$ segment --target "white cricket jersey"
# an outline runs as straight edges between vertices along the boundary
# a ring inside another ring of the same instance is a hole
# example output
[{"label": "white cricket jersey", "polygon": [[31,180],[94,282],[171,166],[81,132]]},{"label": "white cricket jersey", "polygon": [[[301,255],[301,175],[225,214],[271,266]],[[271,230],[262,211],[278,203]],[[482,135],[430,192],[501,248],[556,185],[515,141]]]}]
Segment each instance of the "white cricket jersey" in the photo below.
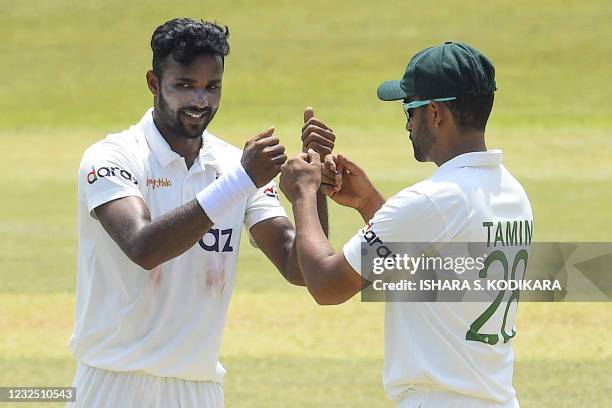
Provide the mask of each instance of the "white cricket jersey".
[{"label": "white cricket jersey", "polygon": [[248,229],[262,220],[287,215],[279,202],[274,181],[263,187],[236,206],[219,224],[215,224],[199,241],[184,253],[149,272],[131,261],[111,238],[95,218],[94,209],[104,203],[127,196],[142,197],[154,219],[194,199],[196,194],[215,180],[226,169],[240,162],[241,150],[204,131],[202,147],[193,165],[187,170],[185,160],[171,149],[154,124],[151,108],[137,124],[118,134],[112,134],[88,148],[81,161],[78,179],[78,231],[79,241],[76,309],[74,330],[69,345],[75,358],[86,365],[114,371],[141,371],[157,376],[196,380],[222,381],[225,370],[218,361],[227,308],[234,285],[237,259],[243,225]]},{"label": "white cricket jersey", "polygon": [[[507,302],[503,302],[481,328],[478,333],[498,334],[498,341],[493,344],[465,339],[472,323],[491,305],[483,302],[440,303],[426,302],[387,302],[385,309],[385,357],[383,381],[388,398],[399,401],[414,391],[437,391],[452,392],[498,403],[506,403],[516,398],[512,383],[514,357],[511,340],[502,336],[501,328]],[[473,152],[460,155],[443,164],[430,178],[405,189],[389,199],[375,215],[367,227],[353,237],[344,247],[344,255],[352,267],[361,274],[361,243],[366,241],[364,233],[374,234],[383,242],[478,242],[487,243],[495,229],[518,222],[533,230],[533,216],[528,198],[523,188],[502,164],[502,152],[497,149],[484,152]],[[514,325],[517,304],[513,301],[507,317],[505,329],[506,334]],[[498,243],[496,249],[507,250]]]}]

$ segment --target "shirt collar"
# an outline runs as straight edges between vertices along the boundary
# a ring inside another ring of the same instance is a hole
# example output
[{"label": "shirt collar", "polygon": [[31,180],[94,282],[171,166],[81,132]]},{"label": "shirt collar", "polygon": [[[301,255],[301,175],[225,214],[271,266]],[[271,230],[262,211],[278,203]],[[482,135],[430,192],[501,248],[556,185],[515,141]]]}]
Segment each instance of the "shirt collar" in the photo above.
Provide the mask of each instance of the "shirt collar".
[{"label": "shirt collar", "polygon": [[[167,142],[160,133],[153,120],[153,108],[150,108],[144,115],[139,123],[139,125],[143,132],[151,150],[161,166],[165,167],[176,160],[181,159],[180,155],[172,150]],[[205,130],[202,136],[202,146],[199,152],[198,159],[200,167],[203,171],[206,164],[210,165],[218,171],[219,167],[211,141],[210,134]]]},{"label": "shirt collar", "polygon": [[503,151],[496,149],[495,150],[491,150],[479,152],[471,152],[462,154],[457,156],[441,165],[436,172],[444,171],[450,169],[456,169],[466,167],[484,167],[497,166],[501,165],[503,158]]}]

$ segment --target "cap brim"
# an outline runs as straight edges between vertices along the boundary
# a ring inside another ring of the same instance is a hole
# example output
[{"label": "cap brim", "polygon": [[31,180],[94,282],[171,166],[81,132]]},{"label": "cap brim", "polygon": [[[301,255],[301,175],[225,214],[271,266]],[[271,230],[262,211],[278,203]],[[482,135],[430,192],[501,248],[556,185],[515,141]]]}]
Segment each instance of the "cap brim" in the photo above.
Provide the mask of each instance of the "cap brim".
[{"label": "cap brim", "polygon": [[378,88],[377,93],[378,98],[384,101],[388,101],[401,100],[405,99],[408,95],[407,95],[406,91],[401,88],[399,80],[391,80],[383,82]]}]

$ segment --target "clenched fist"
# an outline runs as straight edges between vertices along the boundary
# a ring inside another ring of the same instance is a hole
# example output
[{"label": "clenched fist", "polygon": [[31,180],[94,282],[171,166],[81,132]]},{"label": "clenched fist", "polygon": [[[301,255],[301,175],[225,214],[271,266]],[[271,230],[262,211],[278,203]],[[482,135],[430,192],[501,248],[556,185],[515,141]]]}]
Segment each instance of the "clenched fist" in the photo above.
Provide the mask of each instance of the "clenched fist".
[{"label": "clenched fist", "polygon": [[306,152],[311,149],[320,154],[320,160],[323,162],[322,171],[329,176],[324,178],[322,183],[328,184],[337,191],[341,188],[341,175],[336,170],[336,165],[333,158],[332,153],[335,143],[336,136],[331,128],[326,124],[314,116],[314,111],[312,107],[306,107],[304,111],[304,124],[301,137],[302,141],[302,152]]},{"label": "clenched fist", "polygon": [[246,142],[241,159],[241,164],[253,182],[258,188],[263,186],[272,180],[280,171],[282,165],[286,162],[285,147],[279,143],[279,139],[273,135],[274,128],[272,127]]},{"label": "clenched fist", "polygon": [[319,154],[310,148],[308,153],[301,153],[289,160],[282,166],[281,170],[280,187],[286,198],[293,203],[301,196],[307,195],[311,195],[315,196],[321,184],[321,163]]}]

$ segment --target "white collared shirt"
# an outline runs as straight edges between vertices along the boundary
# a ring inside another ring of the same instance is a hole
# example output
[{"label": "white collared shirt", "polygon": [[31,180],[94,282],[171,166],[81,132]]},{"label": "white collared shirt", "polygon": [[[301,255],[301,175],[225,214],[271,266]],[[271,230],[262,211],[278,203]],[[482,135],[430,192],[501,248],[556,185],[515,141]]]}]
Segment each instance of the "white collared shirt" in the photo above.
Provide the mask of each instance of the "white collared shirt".
[{"label": "white collared shirt", "polygon": [[235,208],[221,223],[213,225],[198,243],[179,256],[150,271],[146,271],[130,260],[110,237],[95,217],[94,209],[104,203],[127,196],[142,197],[154,219],[194,199],[196,194],[214,181],[226,169],[240,161],[242,151],[205,131],[202,137],[202,147],[194,164],[188,170],[184,159],[172,150],[154,125],[151,108],[137,124],[118,134],[112,134],[91,146],[83,155],[78,176],[78,229],[79,241],[76,312],[74,329],[69,345],[75,358],[84,364],[113,371],[143,371],[152,375],[185,379],[221,381],[225,371],[218,360],[222,335],[228,304],[234,285],[239,245],[243,226],[248,229],[262,220],[287,215],[280,203],[274,181],[263,187]]},{"label": "white collared shirt", "polygon": [[[473,152],[460,155],[441,165],[430,178],[405,189],[389,199],[375,215],[365,228],[355,235],[343,248],[345,257],[354,270],[365,276],[361,266],[361,242],[372,242],[371,237],[378,236],[378,243],[405,242],[425,243],[442,242],[487,242],[490,232],[482,223],[527,222],[533,231],[533,216],[528,198],[523,188],[502,164],[502,152],[497,149],[485,152]],[[501,403],[512,401],[516,394],[512,386],[513,361],[512,340],[505,342],[500,334],[499,341],[493,345],[478,341],[466,340],[466,333],[472,324],[490,305],[482,302],[440,303],[387,302],[385,309],[385,359],[383,381],[388,398],[395,400],[400,399],[415,390],[452,392]],[[503,303],[481,328],[483,333],[500,333],[505,307]],[[510,308],[505,327],[513,329],[516,312],[516,301]]]}]

